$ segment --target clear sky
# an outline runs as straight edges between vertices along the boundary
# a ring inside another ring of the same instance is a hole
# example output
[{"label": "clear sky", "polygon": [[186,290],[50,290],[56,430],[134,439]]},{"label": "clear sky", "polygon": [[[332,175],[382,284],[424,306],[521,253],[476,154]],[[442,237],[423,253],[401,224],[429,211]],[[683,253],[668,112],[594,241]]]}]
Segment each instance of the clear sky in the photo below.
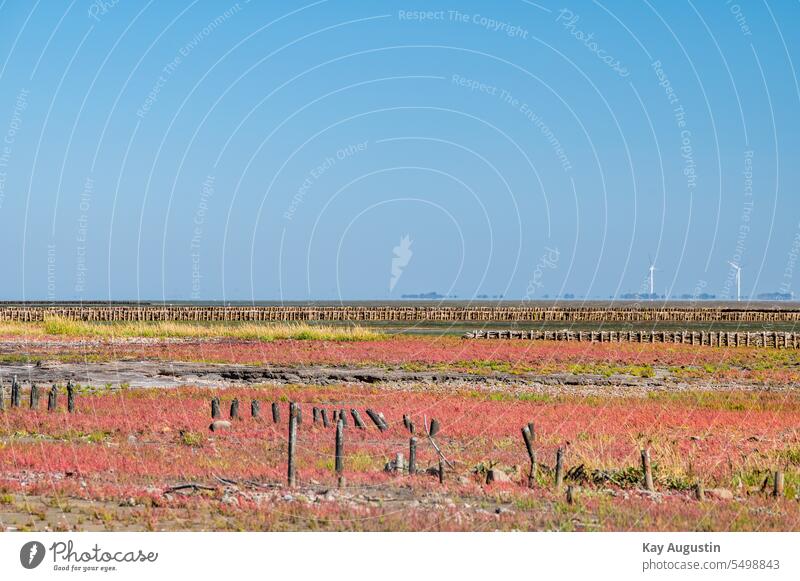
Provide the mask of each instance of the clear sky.
[{"label": "clear sky", "polygon": [[673,295],[707,293],[736,298],[733,262],[742,266],[742,294],[800,291],[800,91],[798,87],[800,3],[794,2],[673,1],[537,2],[348,1],[272,2],[38,1],[0,0],[0,232],[4,261],[0,299],[216,299],[225,300],[384,299],[431,291],[466,298],[482,295],[529,298],[570,294],[604,298],[648,290],[648,266],[655,262],[655,292]]}]

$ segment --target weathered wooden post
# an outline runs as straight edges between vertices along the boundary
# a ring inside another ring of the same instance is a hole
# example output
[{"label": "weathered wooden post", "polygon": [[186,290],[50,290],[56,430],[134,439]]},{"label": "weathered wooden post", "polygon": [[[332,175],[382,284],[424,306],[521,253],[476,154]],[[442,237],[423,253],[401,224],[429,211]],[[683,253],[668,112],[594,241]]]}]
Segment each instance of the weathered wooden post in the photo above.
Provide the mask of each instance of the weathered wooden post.
[{"label": "weathered wooden post", "polygon": [[694,487],[694,495],[696,500],[701,501],[705,501],[705,492],[702,482],[697,482]]},{"label": "weathered wooden post", "polygon": [[289,408],[289,420],[288,443],[288,465],[287,476],[288,486],[293,487],[296,485],[295,450],[296,446],[297,422],[297,414],[295,404],[291,401]]},{"label": "weathered wooden post", "polygon": [[435,419],[431,419],[429,432],[429,436],[432,438],[433,437],[439,432],[440,428],[439,422]]},{"label": "weathered wooden post", "polygon": [[566,494],[566,498],[567,504],[571,505],[574,504],[574,493],[572,484],[567,486]]},{"label": "weathered wooden post", "polygon": [[531,433],[530,424],[522,428],[522,434],[530,462],[530,467],[528,479],[528,486],[532,489],[535,485],[537,467],[536,464],[536,454],[533,448],[533,434]]},{"label": "weathered wooden post", "polygon": [[255,419],[259,418],[260,414],[260,403],[258,400],[254,399],[252,400],[251,401],[251,417]]},{"label": "weathered wooden post", "polygon": [[415,437],[411,437],[409,441],[409,459],[408,466],[409,474],[412,475],[416,474],[416,458],[417,440]]},{"label": "weathered wooden post", "polygon": [[215,420],[221,418],[220,401],[219,397],[213,397],[211,401],[211,414],[212,420]]},{"label": "weathered wooden post", "polygon": [[295,410],[297,421],[297,426],[300,426],[302,423],[302,409],[300,405],[301,404],[295,403],[294,406],[295,406]]},{"label": "weathered wooden post", "polygon": [[781,469],[777,471],[775,471],[774,475],[773,496],[776,498],[782,498],[784,495],[784,473]]},{"label": "weathered wooden post", "polygon": [[30,409],[38,409],[39,403],[39,390],[36,384],[32,383],[30,393]]},{"label": "weathered wooden post", "polygon": [[74,387],[71,381],[72,380],[68,380],[67,386],[68,408],[68,413],[74,413],[75,407],[75,392]]},{"label": "weathered wooden post", "polygon": [[556,457],[555,484],[556,490],[561,490],[563,485],[564,473],[564,467],[563,463],[564,451],[560,446],[557,450]]},{"label": "weathered wooden post", "polygon": [[315,426],[318,423],[319,419],[319,408],[315,406],[312,409],[312,422]]},{"label": "weathered wooden post", "polygon": [[646,448],[641,450],[641,460],[643,472],[645,489],[649,491],[654,491],[654,485],[653,481],[650,457],[649,449]]},{"label": "weathered wooden post", "polygon": [[351,409],[351,414],[354,421],[355,426],[359,429],[365,429],[366,427],[359,413],[356,409]]},{"label": "weathered wooden post", "polygon": [[385,431],[388,427],[388,426],[382,417],[377,413],[370,409],[366,409],[365,411],[381,432]]},{"label": "weathered wooden post", "polygon": [[58,390],[56,385],[53,384],[49,393],[48,398],[48,411],[52,412],[56,410],[57,406],[57,394]]},{"label": "weathered wooden post", "polygon": [[238,399],[234,398],[231,402],[230,409],[230,420],[237,419],[241,419],[239,415],[239,403]]},{"label": "weathered wooden post", "polygon": [[19,384],[17,380],[17,376],[15,375],[12,380],[11,391],[11,408],[20,407],[20,388]]},{"label": "weathered wooden post", "polygon": [[324,408],[320,410],[320,413],[323,425],[324,428],[328,428],[330,424],[329,423],[328,415],[327,414],[327,410]]},{"label": "weathered wooden post", "polygon": [[279,423],[280,421],[280,408],[278,403],[274,402],[271,404],[272,412],[273,423]]},{"label": "weathered wooden post", "polygon": [[342,421],[345,428],[347,427],[347,423],[346,410],[342,409],[340,411],[339,409],[338,420]]},{"label": "weathered wooden post", "polygon": [[444,483],[445,475],[445,471],[444,462],[442,458],[440,457],[439,461],[439,465],[438,472],[439,483],[442,484]]},{"label": "weathered wooden post", "polygon": [[342,487],[344,483],[343,470],[343,449],[344,427],[344,421],[340,417],[336,424],[335,455],[335,470],[337,478],[337,486]]}]

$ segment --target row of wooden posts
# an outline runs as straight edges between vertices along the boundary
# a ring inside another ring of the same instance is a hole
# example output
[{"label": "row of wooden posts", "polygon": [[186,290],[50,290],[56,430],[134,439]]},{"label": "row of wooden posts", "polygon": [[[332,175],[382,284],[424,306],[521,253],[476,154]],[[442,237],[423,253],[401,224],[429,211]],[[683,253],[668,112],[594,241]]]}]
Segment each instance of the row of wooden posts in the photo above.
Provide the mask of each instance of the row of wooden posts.
[{"label": "row of wooden posts", "polygon": [[[17,408],[21,407],[22,388],[15,375],[12,380],[10,392],[10,408]],[[57,410],[59,387],[54,383],[48,392],[47,403],[47,410],[53,412]],[[38,410],[40,398],[40,388],[35,384],[31,384],[29,392],[29,405],[30,409]],[[74,413],[75,409],[75,389],[71,381],[68,381],[66,386],[67,398],[67,409],[69,413]],[[0,384],[0,411],[5,410],[5,390]]]},{"label": "row of wooden posts", "polygon": [[[299,404],[290,401],[289,409],[287,484],[292,487],[297,486],[295,461],[297,430],[302,421],[302,411]],[[347,413],[345,409],[333,411],[333,421],[336,425],[334,470],[340,487],[344,484],[344,435]],[[532,421],[520,429],[530,464],[528,475],[528,486],[535,489],[539,465],[535,445],[536,431]],[[425,435],[437,453],[439,462],[436,472],[440,482],[445,482],[445,464],[450,465],[435,440],[440,430],[440,424],[436,419],[432,419]],[[409,415],[403,415],[403,425],[411,435],[409,442],[408,473],[413,476],[417,471],[416,461],[418,440],[415,436],[415,426]],[[649,449],[645,448],[641,450],[642,483],[645,490],[655,492],[650,453]],[[559,447],[556,452],[554,480],[555,490],[563,490],[565,475],[565,452],[563,447]],[[784,472],[778,469],[773,475],[773,497],[782,497],[784,493]],[[326,408],[312,407],[313,424],[321,422],[325,428],[330,426]],[[389,428],[383,415],[367,408],[366,413],[382,433]],[[211,401],[211,415],[214,420],[221,418],[220,399],[214,396]],[[367,429],[358,409],[351,409],[350,413],[357,428]],[[232,399],[230,406],[230,419],[241,419],[238,399]],[[403,454],[399,453],[395,456],[394,469],[399,472],[406,470]],[[693,489],[696,500],[705,500],[705,489],[699,481]],[[251,416],[257,419],[260,415],[260,403],[256,400],[251,400]],[[272,402],[272,419],[274,423],[280,423],[280,406]],[[574,503],[575,492],[573,486],[566,486],[566,500],[570,504]],[[769,475],[762,486],[762,492],[768,488]]]},{"label": "row of wooden posts", "polygon": [[488,321],[565,322],[748,322],[755,323],[800,322],[800,309],[787,305],[782,308],[760,308],[752,305],[748,308],[699,307],[694,305],[662,307],[646,305],[632,306],[610,305],[606,307],[578,306],[487,306],[471,305],[455,306],[406,304],[400,305],[350,306],[346,305],[316,306],[200,306],[196,305],[44,306],[22,306],[0,305],[0,321],[16,321],[27,322],[42,321],[49,317],[61,317],[74,320],[108,322],[119,321],[386,321],[432,321],[445,322]]},{"label": "row of wooden posts", "polygon": [[694,331],[690,330],[658,331],[629,330],[625,331],[581,331],[565,329],[561,330],[530,330],[503,329],[499,330],[475,330],[463,334],[463,339],[519,339],[523,340],[604,343],[661,343],[719,347],[754,347],[784,349],[800,349],[800,333],[777,331],[744,332],[732,331]]},{"label": "row of wooden posts", "polygon": [[[289,486],[296,486],[295,453],[296,449],[297,429],[302,423],[302,408],[295,402],[289,402],[289,412],[287,482]],[[339,487],[344,485],[344,431],[347,426],[347,409],[333,410],[332,420],[336,427],[335,438],[335,458],[334,469]],[[413,476],[417,471],[417,447],[418,441],[415,435],[415,425],[408,415],[403,415],[403,424],[411,435],[409,441],[408,472]],[[440,423],[435,419],[431,419],[426,435],[440,458],[437,472],[440,482],[444,482],[445,464],[449,464],[434,439],[440,430]],[[368,408],[364,411],[381,433],[388,430],[389,426],[383,414]],[[313,406],[312,411],[313,424],[321,423],[327,429],[331,424],[327,409]],[[220,397],[213,397],[211,401],[211,420],[218,420],[222,418]],[[367,426],[358,409],[352,408],[350,412],[354,426],[359,429],[366,429]],[[235,398],[230,403],[229,416],[231,420],[241,420],[239,400]],[[280,406],[274,401],[271,405],[272,421],[276,424],[281,421]],[[253,399],[251,403],[251,418],[260,419],[260,401]],[[399,452],[395,458],[395,470],[401,472],[406,469],[405,460]]]},{"label": "row of wooden posts", "polygon": [[[536,452],[534,446],[535,431],[533,423],[529,423],[521,429],[530,464],[528,483],[530,488],[535,488],[538,468]],[[640,450],[642,473],[642,486],[649,492],[655,492],[655,486],[653,477],[650,452],[648,447]],[[554,482],[556,490],[560,491],[563,487],[565,473],[564,462],[564,448],[558,447],[556,454],[556,460]],[[776,470],[773,474],[773,488],[772,495],[777,498],[783,497],[784,491],[784,471]],[[702,482],[697,482],[693,490],[696,500],[705,500],[705,490]],[[572,486],[567,486],[566,499],[569,504],[574,503],[574,490]],[[761,490],[763,492],[767,490],[769,482],[769,475],[764,480]]]}]

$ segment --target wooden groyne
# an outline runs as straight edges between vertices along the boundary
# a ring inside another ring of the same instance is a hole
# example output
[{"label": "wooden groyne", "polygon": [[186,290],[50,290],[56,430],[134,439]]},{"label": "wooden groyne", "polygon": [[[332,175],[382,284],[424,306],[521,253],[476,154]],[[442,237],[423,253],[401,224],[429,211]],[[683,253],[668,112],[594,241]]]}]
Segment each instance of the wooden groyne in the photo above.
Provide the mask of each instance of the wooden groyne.
[{"label": "wooden groyne", "polygon": [[444,322],[598,323],[659,323],[668,322],[699,323],[785,323],[800,322],[800,309],[675,308],[643,307],[639,308],[543,307],[511,306],[505,307],[455,306],[451,307],[429,306],[203,306],[175,305],[163,306],[148,305],[144,306],[0,306],[0,321],[41,321],[53,317],[85,321],[111,322],[116,321],[238,321],[244,322],[281,321],[327,321]]},{"label": "wooden groyne", "polygon": [[793,349],[800,349],[800,333],[771,331],[763,332],[686,331],[574,331],[570,330],[550,331],[520,330],[502,330],[492,331],[477,330],[465,334],[464,339],[512,339],[550,341],[565,341],[599,343],[637,343],[680,344],[722,347],[759,347]]}]

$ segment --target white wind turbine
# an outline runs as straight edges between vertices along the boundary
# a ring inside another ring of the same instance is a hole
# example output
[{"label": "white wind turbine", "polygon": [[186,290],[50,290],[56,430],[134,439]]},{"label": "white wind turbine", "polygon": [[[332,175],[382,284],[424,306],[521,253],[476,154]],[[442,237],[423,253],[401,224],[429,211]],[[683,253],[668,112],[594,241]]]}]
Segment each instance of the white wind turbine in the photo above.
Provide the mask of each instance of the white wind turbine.
[{"label": "white wind turbine", "polygon": [[650,262],[649,271],[649,299],[653,301],[654,289],[654,272],[657,270],[654,265],[653,261],[649,257],[649,264]]},{"label": "white wind turbine", "polygon": [[741,300],[741,267],[733,262],[729,261],[728,263],[736,270],[736,274],[737,296],[737,302]]}]

